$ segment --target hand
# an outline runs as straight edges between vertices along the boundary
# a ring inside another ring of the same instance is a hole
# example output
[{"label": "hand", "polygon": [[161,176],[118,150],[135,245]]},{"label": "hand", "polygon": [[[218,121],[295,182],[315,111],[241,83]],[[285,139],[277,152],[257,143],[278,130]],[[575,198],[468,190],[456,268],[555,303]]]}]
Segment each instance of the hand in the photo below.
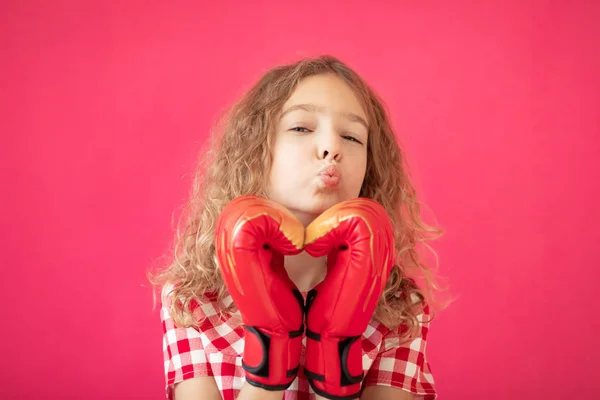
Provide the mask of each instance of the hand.
[{"label": "hand", "polygon": [[328,256],[326,279],[308,293],[306,304],[307,343],[305,373],[313,389],[318,395],[331,399],[341,400],[358,398],[363,377],[361,336],[365,331],[386,284],[395,261],[394,232],[389,216],[383,207],[374,200],[359,198],[337,204],[321,215],[306,228],[304,249],[314,257]]},{"label": "hand", "polygon": [[268,199],[248,195],[234,199],[222,211],[217,220],[215,232],[215,247],[221,273],[227,288],[241,314],[245,327],[245,344],[243,358],[243,367],[246,372],[246,381],[254,386],[273,391],[285,390],[297,376],[304,329],[303,320],[304,301],[301,294],[287,275],[283,263],[285,255],[293,255],[301,253],[304,239],[304,225],[284,207]]}]

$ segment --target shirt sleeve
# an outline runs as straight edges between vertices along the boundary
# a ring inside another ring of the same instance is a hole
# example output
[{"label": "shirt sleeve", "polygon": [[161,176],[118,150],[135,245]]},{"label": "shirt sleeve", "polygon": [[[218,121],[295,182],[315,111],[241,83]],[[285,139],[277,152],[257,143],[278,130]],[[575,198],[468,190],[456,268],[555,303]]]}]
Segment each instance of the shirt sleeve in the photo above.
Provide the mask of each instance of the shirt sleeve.
[{"label": "shirt sleeve", "polygon": [[415,398],[421,400],[434,400],[437,396],[434,384],[434,380],[430,370],[429,364],[426,359],[426,343],[429,326],[429,307],[425,306],[421,314],[416,317],[420,323],[417,333],[414,338],[401,342],[400,337],[402,326],[387,333],[384,337],[380,351],[365,378],[364,386],[380,385],[398,388],[413,393]]},{"label": "shirt sleeve", "polygon": [[177,327],[169,313],[170,299],[165,294],[168,290],[165,288],[162,295],[161,318],[163,333],[163,346],[164,366],[166,382],[166,396],[169,400],[173,398],[173,389],[175,384],[190,378],[202,376],[214,376],[203,347],[199,331],[192,327],[184,328]]}]

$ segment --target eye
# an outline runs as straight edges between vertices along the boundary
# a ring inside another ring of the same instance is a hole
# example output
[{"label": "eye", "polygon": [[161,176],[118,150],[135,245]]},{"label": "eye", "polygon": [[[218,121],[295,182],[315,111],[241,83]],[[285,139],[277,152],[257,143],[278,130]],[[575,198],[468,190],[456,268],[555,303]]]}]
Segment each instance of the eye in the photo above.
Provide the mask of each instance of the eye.
[{"label": "eye", "polygon": [[362,144],[362,142],[354,137],[352,136],[347,135],[343,136],[343,138],[348,140],[358,142],[356,143]]},{"label": "eye", "polygon": [[297,126],[299,127],[295,127],[290,129],[291,131],[302,132],[309,132],[311,131],[306,128],[301,126]]}]

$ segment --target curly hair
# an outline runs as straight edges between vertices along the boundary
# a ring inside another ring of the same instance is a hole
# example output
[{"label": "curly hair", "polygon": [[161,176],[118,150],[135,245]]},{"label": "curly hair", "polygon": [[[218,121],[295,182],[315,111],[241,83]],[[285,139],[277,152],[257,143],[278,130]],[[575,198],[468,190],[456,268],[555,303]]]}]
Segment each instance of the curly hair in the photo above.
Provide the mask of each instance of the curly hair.
[{"label": "curly hair", "polygon": [[[170,313],[178,326],[196,326],[200,323],[191,315],[195,304],[205,302],[209,296],[222,314],[230,314],[235,311],[235,304],[222,302],[228,295],[217,264],[213,239],[216,220],[220,212],[228,202],[241,195],[252,194],[267,197],[265,190],[272,159],[275,126],[283,105],[303,78],[320,74],[334,74],[341,79],[355,92],[370,121],[366,174],[359,196],[377,200],[388,212],[395,228],[395,242],[398,258],[373,316],[391,330],[405,323],[408,329],[403,329],[405,335],[413,335],[418,327],[418,315],[422,313],[425,306],[432,304],[434,291],[440,289],[434,280],[433,268],[426,265],[420,258],[419,247],[423,246],[435,253],[426,242],[442,236],[442,228],[427,225],[421,218],[421,206],[410,178],[407,163],[393,131],[384,103],[359,75],[344,63],[332,56],[323,56],[315,58],[308,58],[269,70],[223,117],[207,150],[202,152],[194,178],[190,197],[177,225],[172,261],[169,266],[149,275],[153,285],[173,287],[169,296],[180,301],[170,301]],[[416,282],[416,278],[424,278],[423,289]]]}]

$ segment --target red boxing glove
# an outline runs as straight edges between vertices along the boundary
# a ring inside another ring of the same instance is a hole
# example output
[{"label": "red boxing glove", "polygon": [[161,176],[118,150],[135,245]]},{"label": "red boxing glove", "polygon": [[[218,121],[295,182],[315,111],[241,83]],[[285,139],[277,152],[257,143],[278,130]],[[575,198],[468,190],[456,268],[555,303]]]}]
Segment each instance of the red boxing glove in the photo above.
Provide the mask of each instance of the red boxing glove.
[{"label": "red boxing glove", "polygon": [[234,199],[222,211],[217,220],[215,234],[215,247],[221,273],[230,294],[241,314],[245,327],[245,344],[242,364],[246,372],[246,379],[250,384],[269,390],[286,390],[298,373],[304,327],[303,322],[303,297],[284,270],[284,255],[294,255],[301,252],[304,238],[304,225],[284,207],[270,200],[256,196],[248,195]]},{"label": "red boxing glove", "polygon": [[328,256],[326,279],[308,293],[306,304],[307,339],[305,373],[314,391],[318,394],[329,399],[342,400],[359,398],[364,373],[362,365],[362,335],[366,329],[386,284],[395,261],[395,252],[393,228],[388,214],[380,204],[370,199],[359,198],[336,204],[306,227],[305,250],[314,257]]}]

